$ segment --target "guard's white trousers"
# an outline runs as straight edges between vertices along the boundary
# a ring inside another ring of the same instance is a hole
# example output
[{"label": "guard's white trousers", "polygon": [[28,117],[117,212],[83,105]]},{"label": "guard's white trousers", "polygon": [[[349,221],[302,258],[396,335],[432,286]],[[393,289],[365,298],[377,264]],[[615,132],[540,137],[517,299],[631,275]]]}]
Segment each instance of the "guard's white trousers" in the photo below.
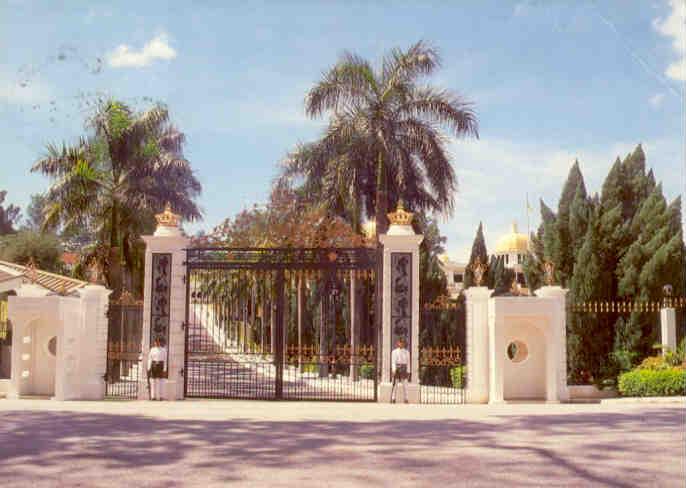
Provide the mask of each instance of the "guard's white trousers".
[{"label": "guard's white trousers", "polygon": [[399,387],[401,384],[403,388],[403,399],[404,401],[408,401],[407,389],[408,387],[408,378],[401,380],[395,380],[395,383],[392,389],[392,393],[391,398],[392,401],[395,401],[396,397],[396,391]]},{"label": "guard's white trousers", "polygon": [[150,378],[151,390],[151,399],[155,400],[156,399],[161,399],[163,380],[165,379],[161,378]]}]

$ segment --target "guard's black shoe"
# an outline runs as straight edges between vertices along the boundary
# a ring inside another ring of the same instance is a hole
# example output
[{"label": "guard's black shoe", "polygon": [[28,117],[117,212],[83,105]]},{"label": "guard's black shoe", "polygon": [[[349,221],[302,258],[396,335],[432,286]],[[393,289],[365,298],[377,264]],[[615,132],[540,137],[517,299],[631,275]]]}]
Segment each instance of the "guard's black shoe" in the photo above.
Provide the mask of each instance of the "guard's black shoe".
[{"label": "guard's black shoe", "polygon": [[395,399],[391,399],[391,403],[394,404],[396,403]]}]

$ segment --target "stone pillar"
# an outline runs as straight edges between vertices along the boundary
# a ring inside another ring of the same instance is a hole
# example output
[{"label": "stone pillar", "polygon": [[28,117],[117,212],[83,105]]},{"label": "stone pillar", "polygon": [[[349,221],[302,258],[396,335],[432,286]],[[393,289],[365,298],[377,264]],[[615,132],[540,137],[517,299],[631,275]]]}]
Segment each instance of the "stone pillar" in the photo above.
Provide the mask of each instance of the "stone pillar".
[{"label": "stone pillar", "polygon": [[143,372],[139,389],[139,399],[148,399],[146,370],[152,335],[161,338],[165,343],[168,354],[168,376],[161,396],[166,400],[178,400],[184,397],[185,320],[186,302],[185,265],[186,251],[191,240],[183,234],[179,224],[179,217],[171,212],[168,204],[163,213],[156,215],[158,223],[155,233],[151,236],[143,236],[146,246],[142,347]]},{"label": "stone pillar", "polygon": [[398,338],[404,338],[410,353],[411,365],[410,369],[411,379],[408,391],[408,399],[410,403],[419,403],[419,246],[423,240],[423,235],[416,235],[411,225],[412,213],[406,212],[400,203],[396,212],[388,214],[391,224],[387,234],[382,234],[378,237],[383,246],[382,341],[378,348],[378,352],[381,356],[381,382],[379,386],[378,397],[379,402],[390,402],[392,383],[391,362],[391,353]]},{"label": "stone pillar", "polygon": [[79,360],[81,364],[80,373],[82,380],[79,398],[94,400],[103,399],[105,394],[105,386],[103,377],[107,368],[107,349],[108,319],[107,315],[109,296],[112,292],[103,286],[91,283],[78,291],[80,298],[82,319],[79,332],[80,354]]},{"label": "stone pillar", "polygon": [[551,325],[549,329],[552,334],[552,350],[547,352],[547,361],[546,366],[547,370],[546,399],[549,402],[569,401],[569,392],[567,384],[566,339],[566,295],[568,291],[558,286],[544,286],[536,291],[536,297],[553,299],[555,303],[551,320]]},{"label": "stone pillar", "polygon": [[677,347],[676,332],[676,313],[674,308],[668,307],[663,307],[660,312],[661,334],[662,354],[665,355],[668,350],[675,351]]},{"label": "stone pillar", "polygon": [[492,291],[486,287],[470,287],[465,291],[466,299],[466,351],[467,367],[466,398],[468,403],[487,403],[489,399],[489,377],[490,373],[489,366],[489,300]]}]

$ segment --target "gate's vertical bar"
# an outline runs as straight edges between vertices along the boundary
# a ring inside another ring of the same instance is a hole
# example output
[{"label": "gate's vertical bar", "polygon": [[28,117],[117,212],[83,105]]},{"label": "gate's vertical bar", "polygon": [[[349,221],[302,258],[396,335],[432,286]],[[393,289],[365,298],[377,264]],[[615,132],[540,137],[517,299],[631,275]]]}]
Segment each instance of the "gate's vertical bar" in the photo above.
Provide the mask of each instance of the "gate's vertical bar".
[{"label": "gate's vertical bar", "polygon": [[278,401],[283,398],[283,379],[284,339],[283,335],[284,325],[283,321],[284,315],[284,272],[282,268],[276,271],[275,289],[276,309],[276,320],[275,341],[274,361],[276,370],[275,379],[275,396]]},{"label": "gate's vertical bar", "polygon": [[190,320],[190,297],[191,275],[191,269],[189,263],[189,249],[186,249],[186,257],[185,261],[186,271],[185,275],[186,287],[185,312],[184,332],[185,334],[183,377],[184,382],[183,393],[184,398],[187,398],[188,378],[189,373],[188,366],[189,334]]}]

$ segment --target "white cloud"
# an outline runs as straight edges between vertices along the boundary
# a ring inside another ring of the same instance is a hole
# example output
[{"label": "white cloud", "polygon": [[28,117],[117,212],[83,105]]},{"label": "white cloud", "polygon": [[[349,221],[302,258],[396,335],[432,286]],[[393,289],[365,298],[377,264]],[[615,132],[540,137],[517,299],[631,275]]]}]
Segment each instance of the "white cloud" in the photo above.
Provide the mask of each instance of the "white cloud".
[{"label": "white cloud", "polygon": [[661,106],[664,99],[664,93],[657,93],[649,98],[649,102],[651,106],[652,107],[656,109],[660,107]]},{"label": "white cloud", "polygon": [[142,67],[147,66],[157,59],[169,60],[175,58],[177,54],[175,50],[169,45],[166,34],[160,34],[148,42],[141,50],[137,51],[127,45],[122,44],[109,54],[108,59],[109,65],[116,68],[123,67]]},{"label": "white cloud", "polygon": [[669,65],[665,72],[666,76],[675,80],[686,81],[686,2],[683,0],[669,0],[671,11],[669,15],[666,19],[658,18],[653,21],[654,28],[661,34],[672,39],[672,47],[678,59]]}]

